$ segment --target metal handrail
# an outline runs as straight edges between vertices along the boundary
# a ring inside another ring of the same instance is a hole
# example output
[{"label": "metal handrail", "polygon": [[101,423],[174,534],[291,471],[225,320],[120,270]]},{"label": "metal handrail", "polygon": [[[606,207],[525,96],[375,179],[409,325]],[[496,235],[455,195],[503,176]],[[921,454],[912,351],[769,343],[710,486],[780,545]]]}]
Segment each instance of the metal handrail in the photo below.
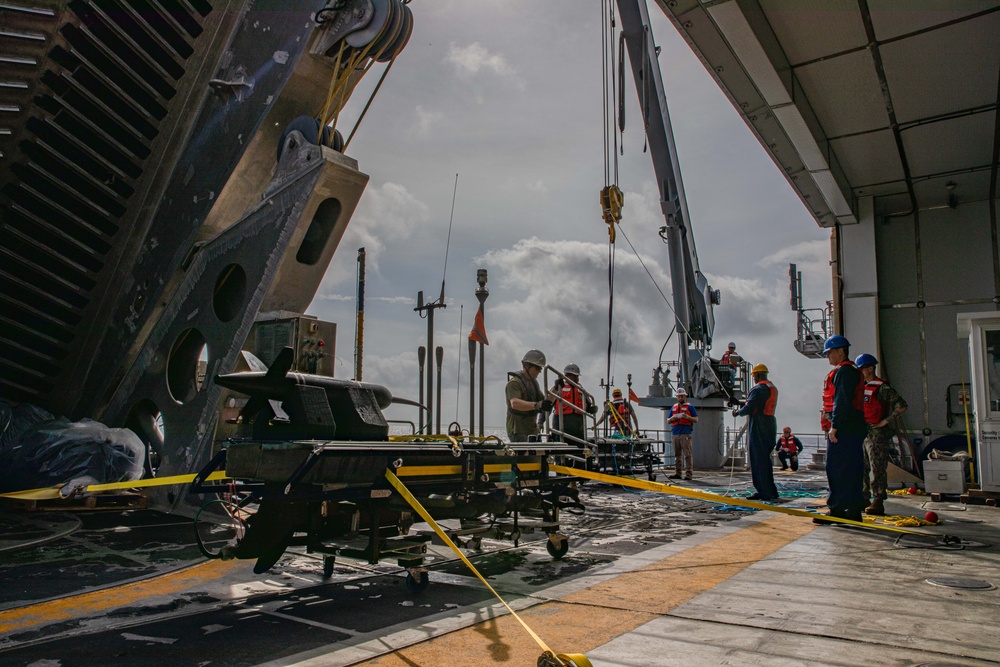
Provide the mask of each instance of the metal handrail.
[{"label": "metal handrail", "polygon": [[[546,365],[544,369],[543,384],[548,388],[548,371],[550,370],[560,379],[579,390],[584,397],[584,403],[596,405],[596,398],[581,385],[571,380],[558,370],[550,365]],[[560,395],[546,388],[547,395],[552,396],[554,405],[566,404],[573,410],[592,422],[589,428],[585,426],[584,432],[588,432],[590,427],[596,428],[596,417],[586,412],[586,410],[567,401]],[[567,437],[585,446],[590,444],[571,435],[565,434],[563,419],[564,415],[561,410],[558,414],[558,429],[550,428],[549,419],[545,419],[544,432],[549,435],[554,433],[563,437]]]}]

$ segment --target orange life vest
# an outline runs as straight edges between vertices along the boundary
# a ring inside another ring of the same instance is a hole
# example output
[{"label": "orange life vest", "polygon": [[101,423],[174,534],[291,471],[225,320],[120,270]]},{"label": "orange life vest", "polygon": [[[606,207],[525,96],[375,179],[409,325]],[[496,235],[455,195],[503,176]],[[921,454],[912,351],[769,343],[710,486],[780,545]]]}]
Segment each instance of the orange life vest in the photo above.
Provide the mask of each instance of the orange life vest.
[{"label": "orange life vest", "polygon": [[679,415],[679,418],[673,422],[673,425],[686,426],[692,426],[694,422],[692,421],[690,411],[690,403],[676,403],[671,408],[670,415],[671,417]]},{"label": "orange life vest", "polygon": [[798,450],[795,443],[794,435],[784,436],[783,434],[780,439],[780,448],[793,455],[797,454]]},{"label": "orange life vest", "polygon": [[835,368],[828,373],[825,379],[823,388],[822,403],[821,430],[826,431],[831,430],[832,424],[826,415],[832,413],[833,409],[835,389],[833,383],[833,377],[837,369]]},{"label": "orange life vest", "polygon": [[778,395],[778,391],[775,385],[770,380],[763,380],[757,383],[758,385],[762,384],[767,385],[770,390],[770,394],[763,408],[762,413],[767,416],[774,416],[775,412]]},{"label": "orange life vest", "polygon": [[580,411],[574,410],[572,406],[582,409],[584,406],[582,393],[575,387],[565,383],[561,391],[561,398],[566,402],[559,402],[556,410],[556,414],[561,414],[565,415],[574,414],[580,414]]},{"label": "orange life vest", "polygon": [[628,403],[621,399],[617,399],[612,401],[611,409],[614,413],[611,419],[613,426],[622,431],[631,429],[630,418],[631,411]]},{"label": "orange life vest", "polygon": [[[837,371],[843,366],[848,365],[853,367],[854,363],[849,360],[845,360],[827,374],[824,385],[823,396],[823,413],[832,413],[834,408],[835,387],[833,382],[833,378]],[[864,383],[863,378],[857,385],[852,403],[853,407],[859,410],[864,410]],[[821,424],[822,430],[827,431],[833,427],[831,423],[824,415],[821,419]]]},{"label": "orange life vest", "polygon": [[879,398],[878,393],[879,388],[886,382],[882,379],[876,378],[864,383],[864,415],[866,423],[871,424],[876,424],[882,421],[885,417],[887,405]]}]

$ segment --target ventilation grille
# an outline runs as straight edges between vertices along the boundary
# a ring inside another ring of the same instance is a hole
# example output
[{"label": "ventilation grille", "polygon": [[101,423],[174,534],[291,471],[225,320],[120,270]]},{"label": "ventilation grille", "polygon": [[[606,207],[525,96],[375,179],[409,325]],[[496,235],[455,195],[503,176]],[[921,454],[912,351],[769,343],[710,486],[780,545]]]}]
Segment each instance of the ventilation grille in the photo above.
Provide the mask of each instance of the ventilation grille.
[{"label": "ventilation grille", "polygon": [[129,202],[152,154],[151,146],[169,109],[211,5],[199,0],[110,0],[69,2],[65,12],[22,3],[5,2],[0,51],[0,157],[4,169],[0,201],[0,394],[6,400],[37,400],[53,388],[53,382],[92,300],[103,290],[101,274],[117,236],[128,211]]}]

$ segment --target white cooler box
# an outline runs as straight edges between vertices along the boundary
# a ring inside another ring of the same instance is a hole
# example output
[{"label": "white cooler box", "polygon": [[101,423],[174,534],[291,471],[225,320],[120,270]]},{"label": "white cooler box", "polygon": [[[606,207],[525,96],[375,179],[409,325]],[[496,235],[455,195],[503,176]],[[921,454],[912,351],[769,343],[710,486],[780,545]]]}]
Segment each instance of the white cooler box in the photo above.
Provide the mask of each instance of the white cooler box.
[{"label": "white cooler box", "polygon": [[958,460],[952,461],[930,459],[925,461],[923,469],[924,473],[925,491],[929,493],[960,495],[965,492],[965,468],[967,462]]}]

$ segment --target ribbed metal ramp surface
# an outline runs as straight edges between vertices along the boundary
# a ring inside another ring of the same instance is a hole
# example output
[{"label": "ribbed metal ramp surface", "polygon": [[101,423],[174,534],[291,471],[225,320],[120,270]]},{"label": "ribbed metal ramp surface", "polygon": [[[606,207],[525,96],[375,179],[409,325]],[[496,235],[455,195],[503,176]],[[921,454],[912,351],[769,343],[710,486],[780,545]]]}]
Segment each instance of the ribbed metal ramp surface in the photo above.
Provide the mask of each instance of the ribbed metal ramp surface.
[{"label": "ribbed metal ramp surface", "polygon": [[0,398],[43,403],[79,335],[109,289],[110,274],[138,217],[130,208],[148,162],[157,160],[152,145],[170,114],[181,110],[172,100],[212,5],[202,0],[103,0],[99,2],[0,2],[0,269]]}]

